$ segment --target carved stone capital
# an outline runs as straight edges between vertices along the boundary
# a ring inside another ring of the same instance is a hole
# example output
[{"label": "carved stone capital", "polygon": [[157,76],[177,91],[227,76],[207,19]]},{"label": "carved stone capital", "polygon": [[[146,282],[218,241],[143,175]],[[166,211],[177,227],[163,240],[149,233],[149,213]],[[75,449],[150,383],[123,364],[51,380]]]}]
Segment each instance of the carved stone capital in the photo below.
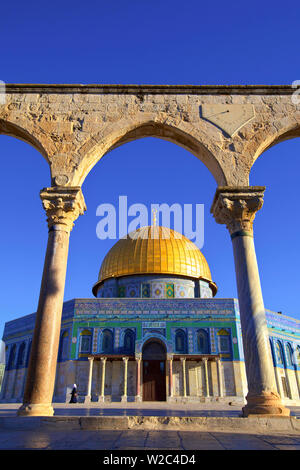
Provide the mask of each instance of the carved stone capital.
[{"label": "carved stone capital", "polygon": [[56,225],[62,226],[66,231],[71,231],[74,225],[74,221],[81,215],[83,214],[86,209],[84,198],[80,187],[52,187],[48,188],[44,188],[40,193],[41,200],[47,215],[47,221],[49,229]]},{"label": "carved stone capital", "polygon": [[263,206],[263,198],[265,187],[252,187],[219,187],[216,192],[212,206],[211,212],[214,216],[217,223],[226,225],[231,235],[238,233],[251,236],[253,235],[253,223],[256,213]]}]

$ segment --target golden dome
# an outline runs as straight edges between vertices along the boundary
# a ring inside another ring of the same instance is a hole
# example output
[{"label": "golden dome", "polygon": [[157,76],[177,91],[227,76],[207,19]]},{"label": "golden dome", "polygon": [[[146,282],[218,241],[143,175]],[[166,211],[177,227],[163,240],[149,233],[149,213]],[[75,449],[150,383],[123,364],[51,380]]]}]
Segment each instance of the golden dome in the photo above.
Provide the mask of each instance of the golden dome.
[{"label": "golden dome", "polygon": [[112,247],[105,257],[102,263],[99,274],[98,281],[92,289],[95,296],[98,286],[105,280],[109,278],[132,275],[147,274],[160,274],[190,277],[188,278],[202,279],[208,281],[215,296],[217,289],[211,278],[211,273],[207,262],[204,256],[195,244],[187,238],[174,230],[159,226],[149,226],[140,228],[121,239]]}]

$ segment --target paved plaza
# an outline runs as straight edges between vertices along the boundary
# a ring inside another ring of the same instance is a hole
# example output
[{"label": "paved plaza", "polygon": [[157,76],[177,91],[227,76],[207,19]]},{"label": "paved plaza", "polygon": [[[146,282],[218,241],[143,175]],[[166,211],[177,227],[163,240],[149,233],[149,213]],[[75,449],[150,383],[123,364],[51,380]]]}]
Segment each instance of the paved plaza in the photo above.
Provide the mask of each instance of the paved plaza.
[{"label": "paved plaza", "polygon": [[115,430],[111,431],[9,431],[1,430],[0,435],[0,450],[35,450],[39,449],[48,450],[176,450],[180,451],[189,450],[300,450],[300,435],[265,434],[210,432],[178,431],[147,431],[139,430],[119,431]]},{"label": "paved plaza", "polygon": [[[78,403],[74,404],[64,403],[53,403],[54,416],[217,416],[237,417],[241,415],[241,405],[233,405],[217,403],[181,403],[176,405],[165,402],[105,402],[100,404],[95,402],[89,403]],[[9,403],[5,404],[0,404],[0,416],[4,417],[15,416],[18,409],[21,405],[20,403]],[[294,407],[292,413],[300,416],[300,407]]]},{"label": "paved plaza", "polygon": [[[128,451],[141,450],[168,450],[172,451],[205,450],[300,450],[300,432],[266,430],[258,433],[255,429],[225,431],[221,430],[206,431],[194,429],[162,430],[148,429],[130,429],[80,430],[54,429],[50,427],[24,429],[16,424],[10,428],[0,427],[0,450],[68,450],[115,451],[124,450]],[[127,403],[124,407],[124,403],[96,404],[88,405],[84,404],[54,404],[55,416],[59,417],[90,416],[113,416],[117,417],[128,416],[169,416],[188,417],[205,416],[209,418],[218,417],[229,418],[241,416],[241,407],[209,403],[203,404],[172,406],[165,403]],[[16,418],[16,412],[21,404],[0,404],[0,425],[5,419],[20,420],[20,423],[33,418]],[[300,409],[295,407],[291,409],[291,415],[300,418]]]}]

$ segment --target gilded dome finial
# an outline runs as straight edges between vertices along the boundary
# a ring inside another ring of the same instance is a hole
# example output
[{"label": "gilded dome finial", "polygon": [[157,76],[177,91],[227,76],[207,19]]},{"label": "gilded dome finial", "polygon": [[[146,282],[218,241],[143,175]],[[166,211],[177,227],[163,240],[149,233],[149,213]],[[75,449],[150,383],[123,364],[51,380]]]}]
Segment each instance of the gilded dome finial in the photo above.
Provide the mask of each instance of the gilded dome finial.
[{"label": "gilded dome finial", "polygon": [[153,217],[153,225],[155,228],[156,224],[156,217],[157,209],[152,209]]}]

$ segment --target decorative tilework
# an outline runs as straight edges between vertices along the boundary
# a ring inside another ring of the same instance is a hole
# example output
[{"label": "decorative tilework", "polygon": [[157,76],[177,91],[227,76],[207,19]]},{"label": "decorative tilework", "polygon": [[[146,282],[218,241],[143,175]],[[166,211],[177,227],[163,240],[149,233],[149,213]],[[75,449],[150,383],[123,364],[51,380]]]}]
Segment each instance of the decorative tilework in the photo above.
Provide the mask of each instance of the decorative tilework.
[{"label": "decorative tilework", "polygon": [[135,297],[139,297],[139,286],[136,284],[129,284],[126,289],[126,297],[130,297],[131,298]]},{"label": "decorative tilework", "polygon": [[[152,335],[163,338],[172,345],[171,336],[171,330],[182,329],[188,332],[187,337],[188,352],[195,354],[195,349],[191,340],[191,333],[200,328],[210,329],[210,339],[211,353],[217,353],[218,349],[215,335],[216,331],[223,329],[232,332],[232,338],[237,337],[238,344],[230,343],[230,355],[224,359],[230,360],[230,358],[243,360],[243,353],[238,304],[237,299],[165,298],[115,298],[89,299],[76,299],[63,303],[62,330],[70,328],[71,338],[78,338],[81,330],[89,328],[93,330],[92,352],[96,351],[96,339],[99,335],[99,331],[109,327],[114,333],[116,352],[120,346],[120,332],[122,328],[135,328],[137,341],[142,341],[142,322],[148,330],[143,332],[148,338]],[[269,330],[274,338],[282,340],[286,352],[286,342],[292,342],[294,352],[300,343],[300,321],[274,312],[266,311]],[[35,322],[35,313],[6,323],[3,338],[8,347],[24,340],[29,341],[32,336]],[[78,357],[78,351],[79,341],[73,343],[72,339],[71,350],[71,359]],[[157,283],[164,289],[168,279]],[[177,288],[174,280],[174,293],[176,297]],[[131,286],[136,286],[132,281]],[[171,352],[173,346],[169,346]]]},{"label": "decorative tilework", "polygon": [[126,293],[126,287],[124,286],[119,286],[118,289],[118,297],[123,298],[121,297],[125,297]]},{"label": "decorative tilework", "polygon": [[216,349],[215,334],[215,330],[216,329],[212,328],[210,330],[210,343],[211,351],[212,353],[216,353]]},{"label": "decorative tilework", "polygon": [[145,298],[150,298],[150,284],[148,283],[143,283],[142,286],[142,297]]},{"label": "decorative tilework", "polygon": [[166,283],[165,286],[165,296],[168,298],[173,298],[174,296],[174,284],[168,283]]},{"label": "decorative tilework", "polygon": [[155,298],[163,298],[164,296],[164,284],[162,283],[153,283],[152,286],[152,297]]}]

